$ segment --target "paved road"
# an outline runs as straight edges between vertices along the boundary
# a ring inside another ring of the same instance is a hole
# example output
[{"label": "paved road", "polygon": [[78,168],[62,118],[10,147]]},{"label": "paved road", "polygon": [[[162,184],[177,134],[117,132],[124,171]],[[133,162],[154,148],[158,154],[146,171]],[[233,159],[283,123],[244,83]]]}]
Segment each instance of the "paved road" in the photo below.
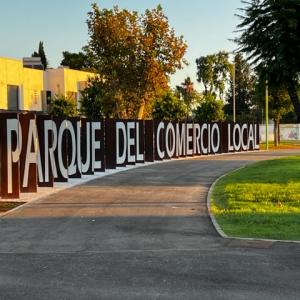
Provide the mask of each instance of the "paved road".
[{"label": "paved road", "polygon": [[[262,152],[175,161],[135,169],[113,175],[64,191],[28,205],[0,219],[0,299],[188,299],[300,299],[300,245],[296,244],[229,240],[224,240],[217,235],[207,215],[205,199],[209,188],[213,181],[224,173],[253,161],[272,158],[280,154]],[[281,155],[288,155],[282,151]]]}]

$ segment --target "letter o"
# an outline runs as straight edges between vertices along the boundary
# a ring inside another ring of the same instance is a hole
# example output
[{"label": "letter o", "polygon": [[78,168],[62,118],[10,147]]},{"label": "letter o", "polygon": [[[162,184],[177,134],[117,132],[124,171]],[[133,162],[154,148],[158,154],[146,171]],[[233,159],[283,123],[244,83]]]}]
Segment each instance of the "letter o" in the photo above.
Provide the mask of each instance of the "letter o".
[{"label": "letter o", "polygon": [[[235,150],[236,151],[238,151],[240,149],[241,145],[241,129],[239,125],[240,124],[235,124],[233,132],[233,142]],[[236,132],[238,129],[238,138],[239,140],[237,144],[236,140]]]},{"label": "letter o", "polygon": [[[216,153],[219,151],[220,143],[220,132],[219,127],[217,123],[214,123],[211,130],[211,143],[213,152]],[[214,144],[214,134],[215,130],[217,134],[217,142],[218,143]]]},{"label": "letter o", "polygon": [[[175,145],[176,147],[175,140],[175,131],[174,127],[172,123],[170,123],[167,125],[166,132],[166,139],[165,143],[166,147],[166,150],[168,157],[172,158],[174,156],[175,152]],[[172,139],[172,146],[170,149],[169,138],[169,133],[171,133]]]}]

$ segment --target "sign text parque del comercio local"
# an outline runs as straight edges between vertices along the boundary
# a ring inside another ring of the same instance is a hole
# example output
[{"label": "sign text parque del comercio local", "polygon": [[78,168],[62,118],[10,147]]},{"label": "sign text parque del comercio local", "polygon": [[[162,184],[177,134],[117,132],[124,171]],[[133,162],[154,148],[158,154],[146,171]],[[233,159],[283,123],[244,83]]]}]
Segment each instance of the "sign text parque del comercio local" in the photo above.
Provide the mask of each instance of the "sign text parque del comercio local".
[{"label": "sign text parque del comercio local", "polygon": [[155,120],[117,120],[109,119],[103,120],[74,117],[66,119],[44,115],[30,113],[0,113],[0,149],[1,177],[0,194],[2,199],[18,198],[20,193],[37,192],[37,187],[52,187],[55,182],[64,182],[71,178],[79,178],[83,175],[98,172],[103,172],[107,169],[147,162],[184,157],[233,152],[259,150],[259,125],[255,123],[210,123],[170,122]]}]

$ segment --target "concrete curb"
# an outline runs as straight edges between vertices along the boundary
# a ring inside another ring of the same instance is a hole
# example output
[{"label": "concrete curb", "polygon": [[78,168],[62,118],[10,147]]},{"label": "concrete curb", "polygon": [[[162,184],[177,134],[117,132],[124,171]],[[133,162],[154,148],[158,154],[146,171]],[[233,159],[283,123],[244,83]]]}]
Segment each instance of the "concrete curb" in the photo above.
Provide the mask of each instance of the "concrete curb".
[{"label": "concrete curb", "polygon": [[211,199],[213,190],[215,186],[218,182],[220,180],[227,175],[242,169],[249,165],[253,164],[254,163],[249,163],[244,166],[229,172],[216,179],[211,186],[208,192],[206,202],[207,206],[207,210],[211,221],[218,235],[225,239],[232,240],[256,241],[258,242],[261,241],[275,243],[277,242],[282,243],[289,243],[300,244],[300,241],[288,240],[279,240],[271,239],[253,238],[233,237],[229,236],[223,231],[212,212],[211,205]]}]

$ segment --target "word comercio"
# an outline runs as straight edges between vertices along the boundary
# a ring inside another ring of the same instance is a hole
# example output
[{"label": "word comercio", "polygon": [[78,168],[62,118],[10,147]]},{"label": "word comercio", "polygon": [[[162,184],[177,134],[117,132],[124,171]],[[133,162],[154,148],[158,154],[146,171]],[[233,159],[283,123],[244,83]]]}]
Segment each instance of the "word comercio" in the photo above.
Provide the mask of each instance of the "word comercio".
[{"label": "word comercio", "polygon": [[66,182],[70,178],[79,178],[85,174],[92,174],[121,166],[132,165],[137,163],[152,162],[156,160],[172,159],[182,157],[257,150],[259,149],[259,125],[254,123],[239,124],[235,123],[210,123],[170,122],[154,120],[116,120],[110,119],[100,120],[75,117],[66,119],[31,113],[0,113],[0,147],[1,181],[0,194],[2,198],[18,198],[20,193],[37,192],[37,187],[53,187],[54,182]]}]

